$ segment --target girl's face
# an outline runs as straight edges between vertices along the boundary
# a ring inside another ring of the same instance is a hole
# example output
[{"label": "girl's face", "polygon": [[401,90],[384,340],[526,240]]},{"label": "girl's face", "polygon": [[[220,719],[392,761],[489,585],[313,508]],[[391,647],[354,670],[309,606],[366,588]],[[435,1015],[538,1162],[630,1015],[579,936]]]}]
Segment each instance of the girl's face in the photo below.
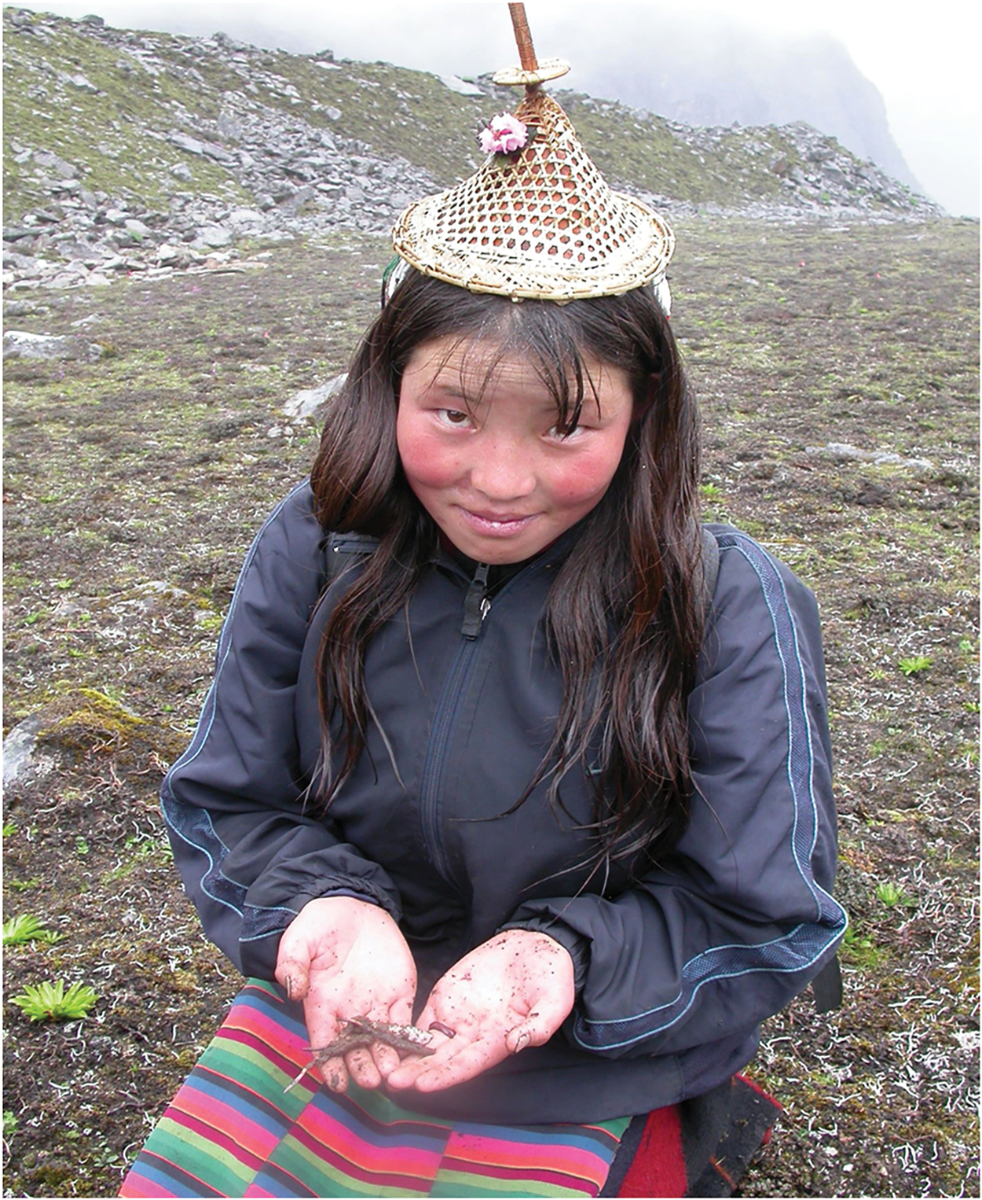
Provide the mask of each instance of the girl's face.
[{"label": "girl's face", "polygon": [[585,363],[594,387],[587,384],[579,425],[565,437],[556,430],[556,403],[531,364],[518,357],[503,356],[486,383],[487,372],[497,352],[495,345],[447,336],[418,346],[410,358],[402,378],[397,419],[397,444],[404,473],[417,498],[457,549],[477,561],[493,564],[516,563],[537,554],[593,509],[603,497],[619,465],[632,416],[632,396],[628,378],[624,371],[586,358]]}]

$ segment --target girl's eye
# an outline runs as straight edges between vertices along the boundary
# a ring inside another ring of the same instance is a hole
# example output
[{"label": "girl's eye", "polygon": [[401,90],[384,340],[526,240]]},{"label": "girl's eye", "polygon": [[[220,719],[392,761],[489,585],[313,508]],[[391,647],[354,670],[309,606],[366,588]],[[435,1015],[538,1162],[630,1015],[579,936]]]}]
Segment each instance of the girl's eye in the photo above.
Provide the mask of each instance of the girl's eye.
[{"label": "girl's eye", "polygon": [[448,424],[454,426],[462,426],[468,423],[470,420],[469,414],[456,410],[440,409],[439,412],[441,419]]},{"label": "girl's eye", "polygon": [[568,427],[561,428],[558,426],[552,426],[547,432],[547,437],[564,441],[574,437],[583,430],[583,426],[578,424]]}]

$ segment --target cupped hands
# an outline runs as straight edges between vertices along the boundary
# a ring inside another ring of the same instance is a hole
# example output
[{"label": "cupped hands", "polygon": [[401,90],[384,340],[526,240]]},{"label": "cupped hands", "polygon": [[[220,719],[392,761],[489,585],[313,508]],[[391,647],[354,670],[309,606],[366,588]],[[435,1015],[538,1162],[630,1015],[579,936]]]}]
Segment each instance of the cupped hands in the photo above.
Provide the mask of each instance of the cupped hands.
[{"label": "cupped hands", "polygon": [[[290,999],[303,1002],[304,1015],[312,1048],[332,1044],[348,1020],[357,1016],[395,1024],[411,1023],[417,983],[416,967],[410,949],[393,918],[379,906],[349,897],[325,897],[309,901],[286,929],[280,941],[275,977]],[[345,1092],[350,1078],[364,1088],[377,1088],[385,1077],[399,1066],[400,1056],[394,1048],[375,1042],[322,1062],[317,1069],[331,1091]]]},{"label": "cupped hands", "polygon": [[575,998],[573,961],[568,951],[555,940],[539,932],[515,929],[502,932],[467,954],[436,983],[416,1024],[424,1030],[440,1025],[455,1032],[452,1038],[436,1032],[431,1044],[436,1053],[425,1058],[407,1057],[386,1074],[386,1084],[393,1088],[432,1092],[465,1082],[526,1047],[544,1044],[560,1027],[572,1009]]}]

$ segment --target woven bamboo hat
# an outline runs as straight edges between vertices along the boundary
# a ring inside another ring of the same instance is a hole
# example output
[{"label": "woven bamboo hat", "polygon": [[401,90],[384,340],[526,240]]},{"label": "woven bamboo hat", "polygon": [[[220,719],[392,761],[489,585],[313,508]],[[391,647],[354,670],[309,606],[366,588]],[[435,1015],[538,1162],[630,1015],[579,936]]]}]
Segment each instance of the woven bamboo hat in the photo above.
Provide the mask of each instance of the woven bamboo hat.
[{"label": "woven bamboo hat", "polygon": [[399,256],[418,271],[474,292],[564,302],[576,299],[618,294],[647,284],[653,286],[666,311],[668,298],[665,271],[674,249],[674,236],[666,221],[640,200],[612,191],[577,139],[574,127],[558,103],[542,90],[542,82],[564,75],[570,66],[558,58],[537,63],[522,4],[510,4],[522,66],[495,74],[495,84],[525,87],[525,96],[515,113],[495,118],[481,144],[492,150],[481,169],[456,187],[418,201],[403,212],[393,231],[393,247]]}]

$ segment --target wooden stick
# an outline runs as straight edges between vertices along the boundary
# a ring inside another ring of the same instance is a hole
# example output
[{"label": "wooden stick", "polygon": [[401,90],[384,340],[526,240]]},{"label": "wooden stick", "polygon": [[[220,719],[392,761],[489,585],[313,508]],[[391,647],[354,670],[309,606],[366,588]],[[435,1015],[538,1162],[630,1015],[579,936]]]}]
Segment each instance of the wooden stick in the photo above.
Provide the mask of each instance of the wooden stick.
[{"label": "wooden stick", "polygon": [[527,20],[525,14],[524,3],[508,3],[519,53],[522,70],[535,71],[538,65]]}]

